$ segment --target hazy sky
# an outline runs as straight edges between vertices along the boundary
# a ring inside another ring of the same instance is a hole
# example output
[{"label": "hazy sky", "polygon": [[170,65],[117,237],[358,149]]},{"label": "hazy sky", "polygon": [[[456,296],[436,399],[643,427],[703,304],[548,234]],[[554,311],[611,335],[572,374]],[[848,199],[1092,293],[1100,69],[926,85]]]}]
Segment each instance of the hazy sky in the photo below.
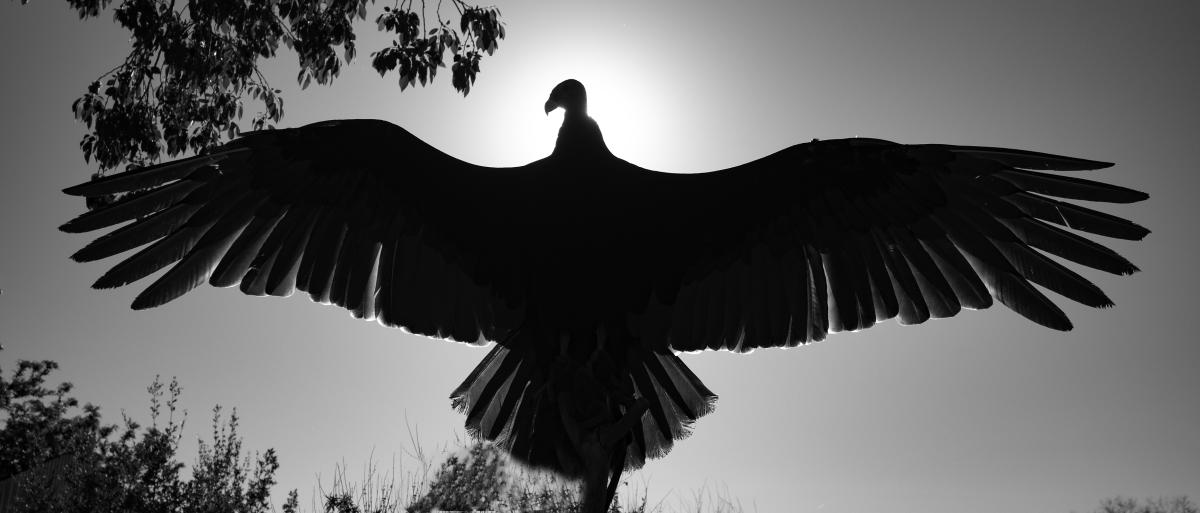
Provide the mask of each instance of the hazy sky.
[{"label": "hazy sky", "polygon": [[[724,489],[750,511],[1062,512],[1091,510],[1103,496],[1200,495],[1200,346],[1190,324],[1196,314],[1198,186],[1200,11],[1196,2],[1001,2],[985,1],[898,2],[500,2],[509,35],[464,100],[442,78],[431,88],[400,93],[393,76],[382,80],[368,67],[368,52],[383,43],[365,23],[359,61],[332,87],[298,91],[292,54],[271,66],[275,84],[287,92],[285,127],[331,118],[376,117],[395,122],[456,157],[487,165],[518,165],[549,154],[562,114],[545,117],[541,107],[553,84],[573,76],[588,86],[591,108],[615,154],[653,170],[706,171],[750,161],[799,141],[860,135],[900,141],[1007,146],[1117,162],[1091,177],[1149,192],[1148,203],[1105,208],[1154,230],[1145,242],[1108,241],[1145,271],[1128,278],[1084,270],[1118,305],[1102,312],[1061,302],[1078,328],[1065,334],[1038,327],[999,307],[911,328],[890,323],[795,350],[689,355],[684,360],[721,397],[716,412],[699,421],[695,434],[631,479],[650,490],[651,503],[674,504],[704,486]],[[386,466],[407,447],[406,417],[429,448],[461,435],[464,417],[450,409],[447,397],[486,350],[409,336],[300,299],[260,299],[206,287],[162,308],[135,313],[127,308],[139,287],[97,292],[87,287],[114,262],[75,264],[66,257],[90,239],[55,229],[84,206],[58,191],[91,173],[76,146],[83,132],[68,107],[90,81],[120,61],[128,40],[108,19],[79,22],[63,1],[0,5],[2,139],[0,202],[0,339],[6,372],[17,359],[56,359],[82,399],[99,404],[112,423],[123,409],[143,421],[148,415],[145,388],[158,374],[180,378],[190,426],[182,454],[190,462],[214,404],[239,408],[246,448],[277,448],[282,465],[278,492],[298,487],[306,498],[320,473],[327,484],[335,463],[345,462],[354,474],[371,453]]]}]

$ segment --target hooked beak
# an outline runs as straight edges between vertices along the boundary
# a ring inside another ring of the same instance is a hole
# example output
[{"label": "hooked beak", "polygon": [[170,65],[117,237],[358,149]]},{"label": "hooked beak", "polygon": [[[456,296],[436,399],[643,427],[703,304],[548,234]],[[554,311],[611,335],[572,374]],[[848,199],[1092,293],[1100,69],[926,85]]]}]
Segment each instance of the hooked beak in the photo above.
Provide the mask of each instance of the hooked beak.
[{"label": "hooked beak", "polygon": [[554,110],[560,106],[553,100],[547,100],[544,106],[546,115],[547,115]]}]

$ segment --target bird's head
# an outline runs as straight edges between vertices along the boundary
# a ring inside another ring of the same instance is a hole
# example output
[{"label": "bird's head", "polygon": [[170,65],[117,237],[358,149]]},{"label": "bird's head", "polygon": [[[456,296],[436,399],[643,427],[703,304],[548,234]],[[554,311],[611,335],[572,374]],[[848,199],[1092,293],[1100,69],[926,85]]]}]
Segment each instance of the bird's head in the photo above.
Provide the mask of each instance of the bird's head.
[{"label": "bird's head", "polygon": [[555,109],[560,107],[564,109],[568,115],[573,114],[586,115],[586,107],[587,101],[585,87],[577,80],[571,78],[560,83],[552,90],[548,99],[545,104],[545,112],[548,114]]}]

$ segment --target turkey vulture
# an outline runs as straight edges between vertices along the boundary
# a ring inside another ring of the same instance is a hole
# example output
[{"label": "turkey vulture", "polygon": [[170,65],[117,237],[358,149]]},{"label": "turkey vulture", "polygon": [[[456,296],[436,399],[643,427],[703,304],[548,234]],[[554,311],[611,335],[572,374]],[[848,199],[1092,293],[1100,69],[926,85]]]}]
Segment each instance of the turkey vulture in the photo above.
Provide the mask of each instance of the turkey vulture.
[{"label": "turkey vulture", "polygon": [[823,339],[830,332],[862,330],[891,317],[909,325],[1001,303],[1034,322],[1060,331],[1072,328],[1067,316],[1033,284],[1093,308],[1113,305],[1100,289],[1047,254],[1110,273],[1128,275],[1138,268],[1112,250],[1063,228],[1136,241],[1149,232],[1138,224],[1061,199],[1129,203],[1148,198],[1145,193],[1057,173],[1107,168],[1109,163],[1003,148],[941,145],[905,145],[874,139],[813,140],[736,167],[710,173],[676,174],[645,170],[612,155],[588,110],[582,84],[570,79],[554,87],[544,109],[566,111],[552,154],[518,168],[488,168],[453,159],[396,125],[377,120],[326,121],[297,128],[253,132],[201,155],[100,178],[65,190],[67,194],[89,197],[123,194],[118,201],[76,217],[60,229],[84,233],[132,220],[74,253],[75,261],[94,261],[149,244],[100,277],[94,288],[122,286],[169,268],[132,302],[135,309],[159,307],[206,281],[254,295],[287,296],[299,289],[318,302],[345,307],[352,315],[425,336],[496,346],[451,395],[470,432],[502,447],[522,462],[582,480],[587,507],[602,512],[621,472],[667,453],[698,418],[712,411],[716,397],[678,358],[677,352],[787,347]]}]

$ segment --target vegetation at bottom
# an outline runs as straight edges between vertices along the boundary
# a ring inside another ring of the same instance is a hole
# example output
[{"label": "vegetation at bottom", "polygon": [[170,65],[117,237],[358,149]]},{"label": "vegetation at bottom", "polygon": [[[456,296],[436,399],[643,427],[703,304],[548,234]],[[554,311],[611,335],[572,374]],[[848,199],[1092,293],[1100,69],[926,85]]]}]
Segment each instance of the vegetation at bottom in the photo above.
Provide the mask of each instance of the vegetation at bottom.
[{"label": "vegetation at bottom", "polygon": [[1098,508],[1093,513],[1200,513],[1200,508],[1187,496],[1148,498],[1140,501],[1134,498],[1118,496],[1103,500]]},{"label": "vegetation at bottom", "polygon": [[[189,473],[178,457],[186,415],[177,408],[182,388],[174,379],[164,385],[157,377],[147,389],[150,396],[150,425],[142,425],[123,414],[121,425],[103,424],[98,406],[78,403],[69,382],[50,387],[47,378],[58,366],[54,361],[19,361],[10,378],[0,369],[0,512],[44,512],[261,513],[277,511],[270,499],[279,465],[274,449],[251,453],[243,449],[236,409],[224,417],[220,405],[212,409],[211,440],[201,442]],[[484,443],[458,443],[458,450],[443,450],[437,469],[413,436],[412,441],[418,468],[400,476],[393,470],[382,474],[372,461],[357,484],[349,479],[343,467],[337,467],[329,490],[319,485],[310,506],[301,508],[298,490],[292,489],[279,509],[284,513],[407,513],[437,511],[517,511],[580,512],[575,484],[512,464],[501,450]],[[625,482],[609,513],[638,513],[666,511],[740,512],[744,509],[725,492],[702,489],[677,506],[647,505],[647,491]],[[1200,513],[1195,503],[1186,496],[1140,500],[1118,496],[1103,500],[1093,513]]]}]

